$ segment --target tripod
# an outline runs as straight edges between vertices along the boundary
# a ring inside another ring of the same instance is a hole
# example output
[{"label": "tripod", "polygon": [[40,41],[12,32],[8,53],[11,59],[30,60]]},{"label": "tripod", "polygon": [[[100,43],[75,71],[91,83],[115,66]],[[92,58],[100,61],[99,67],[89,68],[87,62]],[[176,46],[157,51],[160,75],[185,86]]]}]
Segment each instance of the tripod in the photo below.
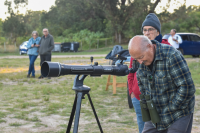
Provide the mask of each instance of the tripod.
[{"label": "tripod", "polygon": [[[101,133],[103,133],[103,131],[100,124],[99,120],[94,107],[89,93],[90,89],[90,87],[83,85],[83,83],[84,79],[88,76],[86,75],[84,75],[80,78],[79,79],[80,75],[75,76],[74,85],[72,89],[76,92],[76,94],[73,106],[71,113],[71,114],[68,125],[66,133],[70,133],[70,131],[72,124],[74,116],[75,114],[75,117],[73,133],[77,133],[78,131],[79,120],[81,107],[81,103],[82,99],[86,99],[84,97],[86,93],[87,95],[89,100],[94,114],[99,127]],[[76,115],[75,113],[76,111]]]}]

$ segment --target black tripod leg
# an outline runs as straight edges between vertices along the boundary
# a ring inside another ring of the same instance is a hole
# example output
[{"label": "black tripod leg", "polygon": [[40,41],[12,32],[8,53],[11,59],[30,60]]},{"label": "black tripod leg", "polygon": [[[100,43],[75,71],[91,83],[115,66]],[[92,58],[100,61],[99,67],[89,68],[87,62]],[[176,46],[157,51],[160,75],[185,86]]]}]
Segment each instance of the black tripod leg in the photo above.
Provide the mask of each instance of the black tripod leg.
[{"label": "black tripod leg", "polygon": [[83,93],[82,92],[78,92],[77,96],[77,100],[76,111],[74,124],[74,128],[73,133],[78,133],[79,117],[80,117],[81,104],[82,98]]},{"label": "black tripod leg", "polygon": [[90,96],[89,93],[87,94],[91,105],[93,110],[93,112],[95,116],[97,122],[100,130],[101,132],[102,133],[103,133],[103,131],[100,123],[97,115],[94,107]]},{"label": "black tripod leg", "polygon": [[71,113],[70,119],[68,125],[66,133],[70,133],[71,127],[73,120],[76,108],[77,98],[77,94],[76,94],[73,106]]}]

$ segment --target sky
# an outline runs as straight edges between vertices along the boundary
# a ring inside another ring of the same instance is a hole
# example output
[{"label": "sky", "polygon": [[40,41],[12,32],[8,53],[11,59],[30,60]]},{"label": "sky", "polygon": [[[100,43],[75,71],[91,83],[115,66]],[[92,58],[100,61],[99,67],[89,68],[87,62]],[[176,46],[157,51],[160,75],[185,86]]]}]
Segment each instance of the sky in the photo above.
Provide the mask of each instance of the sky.
[{"label": "sky", "polygon": [[[40,11],[42,10],[49,11],[50,7],[54,5],[55,5],[55,0],[27,0],[29,1],[28,5],[24,8],[20,8],[20,13],[25,13],[27,9],[29,10],[36,11]],[[9,14],[5,15],[5,12],[7,12],[7,6],[4,5],[4,1],[6,0],[0,0],[0,17],[3,21],[8,15]],[[187,0],[186,4],[187,6],[194,5],[199,6],[200,4],[200,0]],[[161,3],[157,6],[156,11],[157,12],[159,12],[159,6],[165,5],[166,2],[168,2],[168,0],[161,0]],[[173,6],[169,6],[172,7],[168,9],[168,11],[173,12],[173,9],[176,8],[176,7],[172,5],[174,4],[170,4]],[[180,0],[178,1],[183,1],[182,3],[184,3],[184,1],[185,0]],[[15,0],[11,0],[13,1]]]},{"label": "sky", "polygon": [[[20,13],[25,13],[26,11],[26,7],[28,10],[37,11],[44,10],[49,11],[50,7],[53,5],[55,5],[55,0],[27,0],[29,1],[28,4],[24,9],[20,8]],[[4,5],[4,1],[6,0],[0,0],[0,17],[3,21],[8,15],[5,15],[5,12],[7,12],[7,6]],[[14,6],[14,1],[13,4]],[[13,1],[15,0],[11,0]]]}]

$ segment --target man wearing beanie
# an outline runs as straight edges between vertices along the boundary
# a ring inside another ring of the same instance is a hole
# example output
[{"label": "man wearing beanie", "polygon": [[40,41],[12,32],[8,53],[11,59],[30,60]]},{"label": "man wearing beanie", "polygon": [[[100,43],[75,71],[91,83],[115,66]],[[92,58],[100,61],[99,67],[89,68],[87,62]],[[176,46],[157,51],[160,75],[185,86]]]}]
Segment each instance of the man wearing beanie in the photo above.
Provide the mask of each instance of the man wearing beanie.
[{"label": "man wearing beanie", "polygon": [[[129,43],[129,52],[131,56],[137,60],[140,64],[137,73],[137,81],[131,77],[131,75],[128,76],[128,83],[135,87],[134,89],[129,88],[129,93],[132,89],[131,97],[134,96],[137,98],[139,93],[135,93],[137,89],[136,88],[136,82],[139,87],[141,93],[146,96],[148,94],[150,97],[150,99],[155,106],[151,105],[156,110],[160,120],[154,123],[150,121],[145,121],[144,128],[142,133],[191,133],[193,120],[193,116],[195,101],[195,87],[188,67],[186,62],[181,53],[177,51],[174,47],[170,46],[160,43],[159,39],[160,37],[158,36],[161,30],[159,21],[155,14],[149,14],[146,18],[142,25],[142,29],[143,33],[146,37],[142,36],[137,36],[131,39]],[[151,120],[156,117],[151,116]],[[151,109],[149,105],[147,109]],[[143,102],[142,109],[144,110]],[[158,40],[154,39],[158,37]]]},{"label": "man wearing beanie", "polygon": [[[136,73],[130,73],[128,76],[129,96],[130,94],[132,101],[132,103],[133,105],[136,113],[138,126],[139,132],[140,133],[142,133],[144,127],[144,123],[142,119],[141,109],[139,100],[140,100],[139,96],[141,93],[139,89],[138,83],[136,75]],[[162,35],[160,34],[161,30],[161,25],[159,20],[155,14],[154,13],[150,13],[149,16],[148,14],[142,25],[142,30],[143,34],[149,38],[151,40],[156,40],[161,43],[170,45],[167,40],[168,39],[162,39]],[[132,63],[134,59],[131,56],[130,64],[129,68],[132,68]]]}]

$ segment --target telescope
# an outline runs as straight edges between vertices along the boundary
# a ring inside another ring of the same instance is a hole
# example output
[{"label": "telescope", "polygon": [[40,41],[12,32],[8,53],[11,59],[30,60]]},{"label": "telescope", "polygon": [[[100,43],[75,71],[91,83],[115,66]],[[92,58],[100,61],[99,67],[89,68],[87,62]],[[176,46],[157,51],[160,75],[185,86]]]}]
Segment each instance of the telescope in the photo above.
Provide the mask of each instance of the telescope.
[{"label": "telescope", "polygon": [[[84,80],[88,75],[93,76],[109,75],[124,76],[129,74],[130,72],[133,73],[137,71],[136,67],[129,69],[128,66],[123,64],[123,60],[126,60],[126,57],[124,57],[119,54],[117,54],[115,58],[121,60],[119,64],[115,65],[108,66],[98,65],[98,62],[95,62],[92,66],[93,61],[93,57],[90,58],[91,62],[91,65],[68,65],[62,64],[58,62],[46,62],[48,61],[43,62],[42,66],[41,67],[41,73],[43,77],[57,77],[65,75],[77,75],[75,78],[73,87],[72,88],[76,93],[75,98],[70,117],[66,132],[66,133],[70,133],[71,128],[74,117],[75,114],[75,117],[73,133],[77,133],[78,131],[78,127],[80,114],[81,104],[82,99],[86,99],[83,97],[87,94],[89,100],[94,114],[99,127],[101,133],[103,133],[103,131],[98,118],[94,107],[90,96],[89,91],[91,90],[89,86],[83,85]],[[82,75],[82,77],[79,76]],[[132,65],[135,66],[137,65]]]},{"label": "telescope", "polygon": [[65,75],[87,75],[94,76],[109,75],[124,76],[129,74],[131,70],[132,72],[133,70],[133,68],[131,69],[128,68],[128,66],[123,64],[123,59],[122,62],[120,64],[108,66],[98,65],[98,62],[95,62],[94,65],[69,65],[61,64],[58,62],[43,62],[42,66],[41,67],[41,73],[43,77],[57,77]]}]

